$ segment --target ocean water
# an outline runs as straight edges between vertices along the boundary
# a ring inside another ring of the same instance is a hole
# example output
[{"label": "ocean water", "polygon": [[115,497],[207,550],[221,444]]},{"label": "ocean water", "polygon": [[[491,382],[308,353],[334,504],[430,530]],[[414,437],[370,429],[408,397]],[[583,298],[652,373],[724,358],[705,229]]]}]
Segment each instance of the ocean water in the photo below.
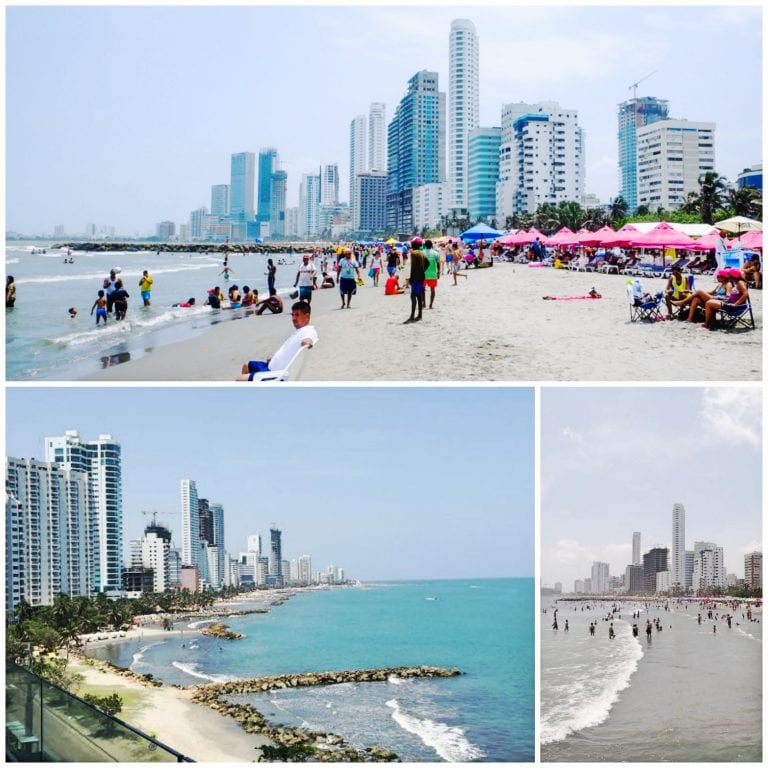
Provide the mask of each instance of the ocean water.
[{"label": "ocean water", "polygon": [[[230,254],[228,263],[234,273],[228,282],[221,273],[224,255],[219,253],[158,253],[154,251],[93,253],[73,251],[74,263],[64,263],[67,249],[52,249],[41,243],[19,243],[6,245],[6,273],[14,276],[17,287],[16,307],[6,310],[6,377],[10,380],[71,380],[83,377],[104,367],[140,357],[155,347],[199,335],[216,323],[242,319],[246,310],[213,310],[203,305],[208,290],[218,284],[225,294],[232,283],[257,289],[261,298],[267,295],[266,263],[268,256],[256,254]],[[97,326],[90,310],[111,268],[117,268],[130,296],[128,313],[124,321]],[[271,255],[277,267],[276,285],[279,295],[288,294],[295,278],[298,256],[291,254]],[[143,307],[138,284],[140,276],[145,268],[154,277],[151,307]],[[198,305],[191,308],[173,308],[174,304],[194,296]],[[79,309],[77,318],[71,320],[67,311],[71,306]],[[44,247],[47,253],[32,253]]]},{"label": "ocean water", "polygon": [[225,623],[247,637],[228,643],[200,636],[107,645],[91,653],[142,674],[150,673],[166,682],[188,685],[203,682],[275,674],[423,664],[459,668],[466,674],[452,679],[392,680],[386,683],[343,684],[241,697],[276,723],[330,730],[359,747],[378,745],[394,750],[403,760],[437,762],[521,762],[534,760],[534,639],[532,578],[466,581],[405,582],[300,593],[270,613],[228,618]]},{"label": "ocean water", "polygon": [[[726,609],[717,610],[718,619],[711,619],[694,604],[670,603],[668,611],[653,604],[638,603],[626,606],[612,618],[616,639],[608,639],[608,603],[542,601],[541,618],[541,701],[540,736],[542,761],[590,762],[760,762],[762,755],[762,621],[748,621],[740,608],[734,612],[730,630],[725,620]],[[661,620],[662,632],[653,631],[650,644],[645,637],[646,618]],[[638,639],[632,636],[632,610],[640,610]],[[589,622],[598,621],[595,637],[588,635]],[[552,629],[554,607],[558,607],[558,631]],[[567,618],[570,631],[563,629]],[[702,624],[696,619],[701,611]]]}]

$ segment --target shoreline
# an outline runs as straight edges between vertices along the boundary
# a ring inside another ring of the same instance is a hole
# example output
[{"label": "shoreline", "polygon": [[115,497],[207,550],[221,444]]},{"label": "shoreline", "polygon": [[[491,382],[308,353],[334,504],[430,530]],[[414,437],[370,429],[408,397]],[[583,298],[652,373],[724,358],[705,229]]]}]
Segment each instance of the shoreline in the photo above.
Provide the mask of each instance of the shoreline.
[{"label": "shoreline", "polygon": [[[357,382],[466,381],[470,382],[667,381],[759,381],[762,376],[762,291],[751,291],[757,329],[749,332],[703,331],[699,325],[678,322],[630,323],[624,275],[573,272],[498,262],[491,268],[465,271],[455,287],[450,276],[440,278],[433,310],[425,309],[423,322],[403,325],[410,312],[409,295],[385,296],[382,283],[375,289],[369,276],[354,296],[351,310],[341,310],[337,289],[314,291],[311,317],[321,343],[309,353],[300,378],[301,382]],[[234,382],[244,361],[269,357],[293,330],[288,310],[282,314],[242,318],[238,322],[216,324],[197,337],[156,348],[140,358],[109,367],[82,379],[88,381],[197,381]],[[542,301],[543,296],[584,296],[594,286],[603,299],[586,301]],[[655,292],[664,289],[663,280],[643,279],[644,289]],[[697,287],[708,287],[711,279],[705,275],[697,279]]]}]

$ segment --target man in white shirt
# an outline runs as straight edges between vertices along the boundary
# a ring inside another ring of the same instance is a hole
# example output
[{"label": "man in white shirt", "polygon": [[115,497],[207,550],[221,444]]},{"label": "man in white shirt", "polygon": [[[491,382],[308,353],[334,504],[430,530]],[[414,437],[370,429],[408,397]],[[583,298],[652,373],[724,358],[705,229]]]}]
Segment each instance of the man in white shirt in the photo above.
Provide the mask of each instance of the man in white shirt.
[{"label": "man in white shirt", "polygon": [[273,356],[265,361],[249,361],[243,364],[240,375],[237,380],[244,381],[252,380],[255,373],[267,371],[278,371],[284,369],[290,362],[302,346],[310,348],[317,342],[319,338],[314,326],[310,325],[311,308],[307,301],[299,301],[293,304],[291,314],[295,331],[280,347]]},{"label": "man in white shirt", "polygon": [[316,268],[314,264],[310,259],[309,254],[304,254],[302,258],[302,264],[299,268],[294,285],[294,287],[298,286],[299,292],[298,298],[301,301],[311,302],[312,292],[316,287]]}]

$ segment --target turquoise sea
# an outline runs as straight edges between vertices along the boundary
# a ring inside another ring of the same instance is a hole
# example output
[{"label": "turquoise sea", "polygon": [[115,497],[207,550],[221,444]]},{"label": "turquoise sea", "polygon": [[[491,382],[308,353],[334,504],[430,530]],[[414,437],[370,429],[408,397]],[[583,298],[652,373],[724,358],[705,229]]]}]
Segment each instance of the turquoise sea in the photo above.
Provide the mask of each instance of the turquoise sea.
[{"label": "turquoise sea", "polygon": [[346,684],[242,697],[275,722],[333,731],[359,747],[378,745],[394,750],[405,761],[492,762],[518,762],[534,760],[534,579],[497,579],[493,580],[398,582],[337,589],[300,592],[270,613],[226,618],[229,627],[246,635],[243,640],[226,642],[197,635],[109,645],[91,650],[91,654],[142,674],[150,673],[165,682],[189,685],[210,681],[284,673],[426,664],[459,668],[466,674],[451,679],[391,680],[386,683]]}]

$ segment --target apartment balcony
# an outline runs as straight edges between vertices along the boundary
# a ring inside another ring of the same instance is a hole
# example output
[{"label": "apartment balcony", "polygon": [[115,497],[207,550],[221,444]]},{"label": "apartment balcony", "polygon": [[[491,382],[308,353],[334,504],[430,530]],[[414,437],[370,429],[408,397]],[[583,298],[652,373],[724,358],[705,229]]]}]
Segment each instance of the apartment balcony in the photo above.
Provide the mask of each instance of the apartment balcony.
[{"label": "apartment balcony", "polygon": [[6,687],[6,762],[74,762],[78,763],[135,762],[194,762],[188,758],[129,725],[98,710],[76,696],[7,660],[5,681]]}]

